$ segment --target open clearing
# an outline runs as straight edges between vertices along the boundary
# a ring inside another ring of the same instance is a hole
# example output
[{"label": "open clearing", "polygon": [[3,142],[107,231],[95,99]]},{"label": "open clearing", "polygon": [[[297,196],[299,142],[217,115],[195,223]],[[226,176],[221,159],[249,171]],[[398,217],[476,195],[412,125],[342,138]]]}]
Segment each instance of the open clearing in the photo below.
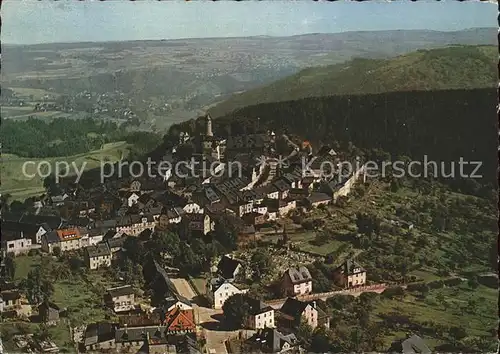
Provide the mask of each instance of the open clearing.
[{"label": "open clearing", "polygon": [[[85,170],[100,168],[102,161],[114,163],[127,156],[129,144],[122,142],[113,143],[105,144],[102,149],[91,151],[87,153],[64,157],[38,158],[23,158],[10,154],[2,154],[1,163],[1,184],[0,193],[5,194],[10,194],[13,200],[23,200],[29,197],[43,193],[44,189],[43,184],[43,177],[37,176],[36,166],[42,161],[46,161],[50,164],[50,168],[53,172],[57,161],[65,161],[70,164],[74,164],[80,170],[83,165]],[[41,174],[44,175],[50,170],[47,165],[42,165],[40,169]],[[23,165],[27,162],[35,162],[27,165],[23,174]],[[75,171],[70,169],[70,175],[75,175]]]}]

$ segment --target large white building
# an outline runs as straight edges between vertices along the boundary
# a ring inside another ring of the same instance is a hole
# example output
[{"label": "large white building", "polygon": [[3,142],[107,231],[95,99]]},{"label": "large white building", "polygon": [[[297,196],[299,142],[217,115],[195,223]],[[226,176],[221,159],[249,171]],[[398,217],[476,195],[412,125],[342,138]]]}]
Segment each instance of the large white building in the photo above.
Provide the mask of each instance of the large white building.
[{"label": "large white building", "polygon": [[273,308],[270,306],[257,299],[250,298],[246,299],[250,309],[249,311],[249,315],[246,322],[247,328],[254,329],[275,328],[275,320],[274,316],[275,312]]},{"label": "large white building", "polygon": [[249,289],[240,289],[235,285],[221,278],[216,278],[207,283],[207,290],[206,295],[208,299],[211,303],[213,308],[217,309],[221,309],[226,300],[231,296],[235,294],[242,293],[242,294],[246,293]]},{"label": "large white building", "polygon": [[100,268],[106,268],[111,266],[112,255],[107,243],[101,243],[94,246],[89,246],[85,248],[85,259],[88,269],[94,270]]}]

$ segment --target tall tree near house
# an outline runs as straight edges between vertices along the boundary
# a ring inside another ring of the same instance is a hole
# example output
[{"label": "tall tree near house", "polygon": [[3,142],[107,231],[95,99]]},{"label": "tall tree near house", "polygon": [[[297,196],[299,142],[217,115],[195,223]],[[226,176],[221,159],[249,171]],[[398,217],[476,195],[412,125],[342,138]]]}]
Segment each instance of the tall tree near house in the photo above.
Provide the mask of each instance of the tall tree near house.
[{"label": "tall tree near house", "polygon": [[9,205],[10,207],[10,201],[12,197],[11,194],[7,193],[2,193],[0,196],[0,200],[1,210],[5,212],[9,211],[10,210]]},{"label": "tall tree near house", "polygon": [[44,278],[39,267],[35,269],[30,271],[25,279],[21,283],[20,288],[25,292],[27,297],[31,304],[38,304],[45,300],[48,300],[52,295],[54,291],[54,288],[51,282]]},{"label": "tall tree near house", "polygon": [[231,328],[237,329],[244,328],[246,320],[249,314],[249,309],[248,304],[245,300],[245,294],[234,294],[225,301],[222,308],[223,312],[224,321],[227,326]]},{"label": "tall tree near house", "polygon": [[15,276],[16,266],[15,260],[13,255],[9,253],[10,254],[7,254],[4,260],[5,263],[6,275],[8,279],[13,280]]},{"label": "tall tree near house", "polygon": [[470,279],[469,277],[468,283],[467,283],[469,287],[470,288],[474,290],[478,288],[480,284],[479,283],[478,279],[476,275],[473,275]]},{"label": "tall tree near house", "polygon": [[251,264],[253,275],[255,279],[260,279],[268,273],[271,267],[271,258],[268,252],[264,251],[256,251],[251,258]]}]

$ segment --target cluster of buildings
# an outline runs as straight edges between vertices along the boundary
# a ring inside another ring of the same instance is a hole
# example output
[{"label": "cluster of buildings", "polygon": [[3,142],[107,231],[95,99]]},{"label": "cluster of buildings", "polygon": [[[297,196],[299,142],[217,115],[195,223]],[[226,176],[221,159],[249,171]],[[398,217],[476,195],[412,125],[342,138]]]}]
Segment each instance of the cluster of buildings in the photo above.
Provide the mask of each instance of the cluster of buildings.
[{"label": "cluster of buildings", "polygon": [[[60,186],[51,189],[47,195],[34,201],[33,209],[22,214],[2,212],[1,248],[4,254],[16,256],[41,252],[57,256],[62,253],[82,253],[86,266],[92,271],[111,266],[121,253],[128,237],[149,240],[156,230],[173,230],[181,236],[202,237],[215,231],[217,223],[222,216],[229,217],[236,227],[238,243],[258,238],[258,229],[288,215],[295,208],[308,209],[335,202],[338,197],[347,194],[356,180],[362,176],[362,169],[346,173],[340,167],[336,175],[325,178],[322,163],[338,164],[339,158],[334,150],[326,146],[313,156],[310,148],[301,149],[293,145],[285,167],[276,152],[277,135],[272,132],[255,132],[241,136],[214,137],[211,119],[207,116],[205,134],[193,137],[186,133],[180,133],[178,144],[167,151],[163,159],[173,164],[187,157],[183,155],[189,149],[191,158],[217,166],[218,174],[206,173],[206,164],[197,167],[199,175],[179,177],[173,170],[157,178],[127,177],[111,179],[100,185],[89,188],[82,185]],[[166,270],[151,258],[143,267],[146,285],[151,291],[151,302],[156,307],[147,312],[137,306],[134,289],[128,285],[108,289],[103,301],[121,320],[117,323],[98,323],[87,325],[82,344],[87,351],[145,351],[151,353],[168,353],[182,350],[197,353],[196,321],[192,303],[178,293]],[[228,297],[243,293],[250,309],[246,327],[261,330],[259,336],[251,340],[283,349],[296,346],[296,337],[292,334],[303,318],[314,328],[320,325],[329,326],[328,319],[314,301],[300,301],[298,297],[312,293],[314,280],[306,267],[289,268],[283,275],[280,284],[284,302],[279,310],[248,296],[248,289],[238,282],[238,276],[244,266],[241,261],[225,255],[219,263],[211,279],[207,280],[206,297],[214,309],[221,309]],[[366,271],[350,261],[338,268],[337,280],[346,287],[360,286],[366,283]],[[46,323],[56,323],[62,310],[55,304],[44,301],[38,308]],[[18,306],[20,296],[2,291],[2,309]],[[227,160],[238,161],[242,169],[236,176]],[[301,158],[308,160],[307,172],[303,170]]]}]

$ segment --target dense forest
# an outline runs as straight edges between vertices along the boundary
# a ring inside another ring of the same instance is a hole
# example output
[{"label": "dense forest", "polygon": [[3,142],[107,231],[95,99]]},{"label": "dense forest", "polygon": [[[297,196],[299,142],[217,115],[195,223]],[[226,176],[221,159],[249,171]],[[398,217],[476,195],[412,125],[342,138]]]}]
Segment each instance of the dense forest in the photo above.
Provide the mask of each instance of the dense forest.
[{"label": "dense forest", "polygon": [[[421,162],[426,154],[429,160],[442,161],[448,163],[459,160],[461,156],[466,161],[483,161],[482,175],[488,177],[482,182],[492,183],[496,181],[496,167],[497,125],[496,112],[497,94],[495,89],[476,89],[472,90],[456,90],[400,92],[366,95],[352,95],[311,98],[294,101],[272,103],[246,107],[231,114],[214,120],[214,127],[217,134],[223,135],[227,134],[227,125],[231,123],[231,130],[234,135],[249,132],[254,128],[258,116],[260,129],[268,128],[280,132],[296,134],[311,141],[317,145],[338,142],[343,149],[348,149],[350,144],[362,149],[381,149],[389,153],[393,159],[406,156]],[[171,132],[183,129],[188,131],[199,130],[203,125],[203,119],[196,122],[187,122],[180,125],[171,127]]]},{"label": "dense forest", "polygon": [[238,94],[219,104],[209,110],[212,116],[217,117],[225,115],[243,107],[265,103],[296,100],[304,98],[354,94],[372,94],[388,92],[441,90],[454,89],[469,89],[495,87],[497,82],[497,48],[493,46],[453,46],[442,48],[419,51],[389,59],[376,59],[356,58],[350,61],[340,64],[309,68],[274,83]]},{"label": "dense forest", "polygon": [[0,136],[3,146],[3,152],[14,154],[21,157],[38,158],[45,157],[68,156],[83,153],[101,148],[103,144],[119,141],[124,141],[136,145],[141,153],[153,149],[160,141],[156,134],[141,132],[127,132],[123,127],[119,127],[115,122],[96,120],[90,118],[77,120],[75,119],[59,118],[49,121],[32,118],[25,121],[3,120]]}]

